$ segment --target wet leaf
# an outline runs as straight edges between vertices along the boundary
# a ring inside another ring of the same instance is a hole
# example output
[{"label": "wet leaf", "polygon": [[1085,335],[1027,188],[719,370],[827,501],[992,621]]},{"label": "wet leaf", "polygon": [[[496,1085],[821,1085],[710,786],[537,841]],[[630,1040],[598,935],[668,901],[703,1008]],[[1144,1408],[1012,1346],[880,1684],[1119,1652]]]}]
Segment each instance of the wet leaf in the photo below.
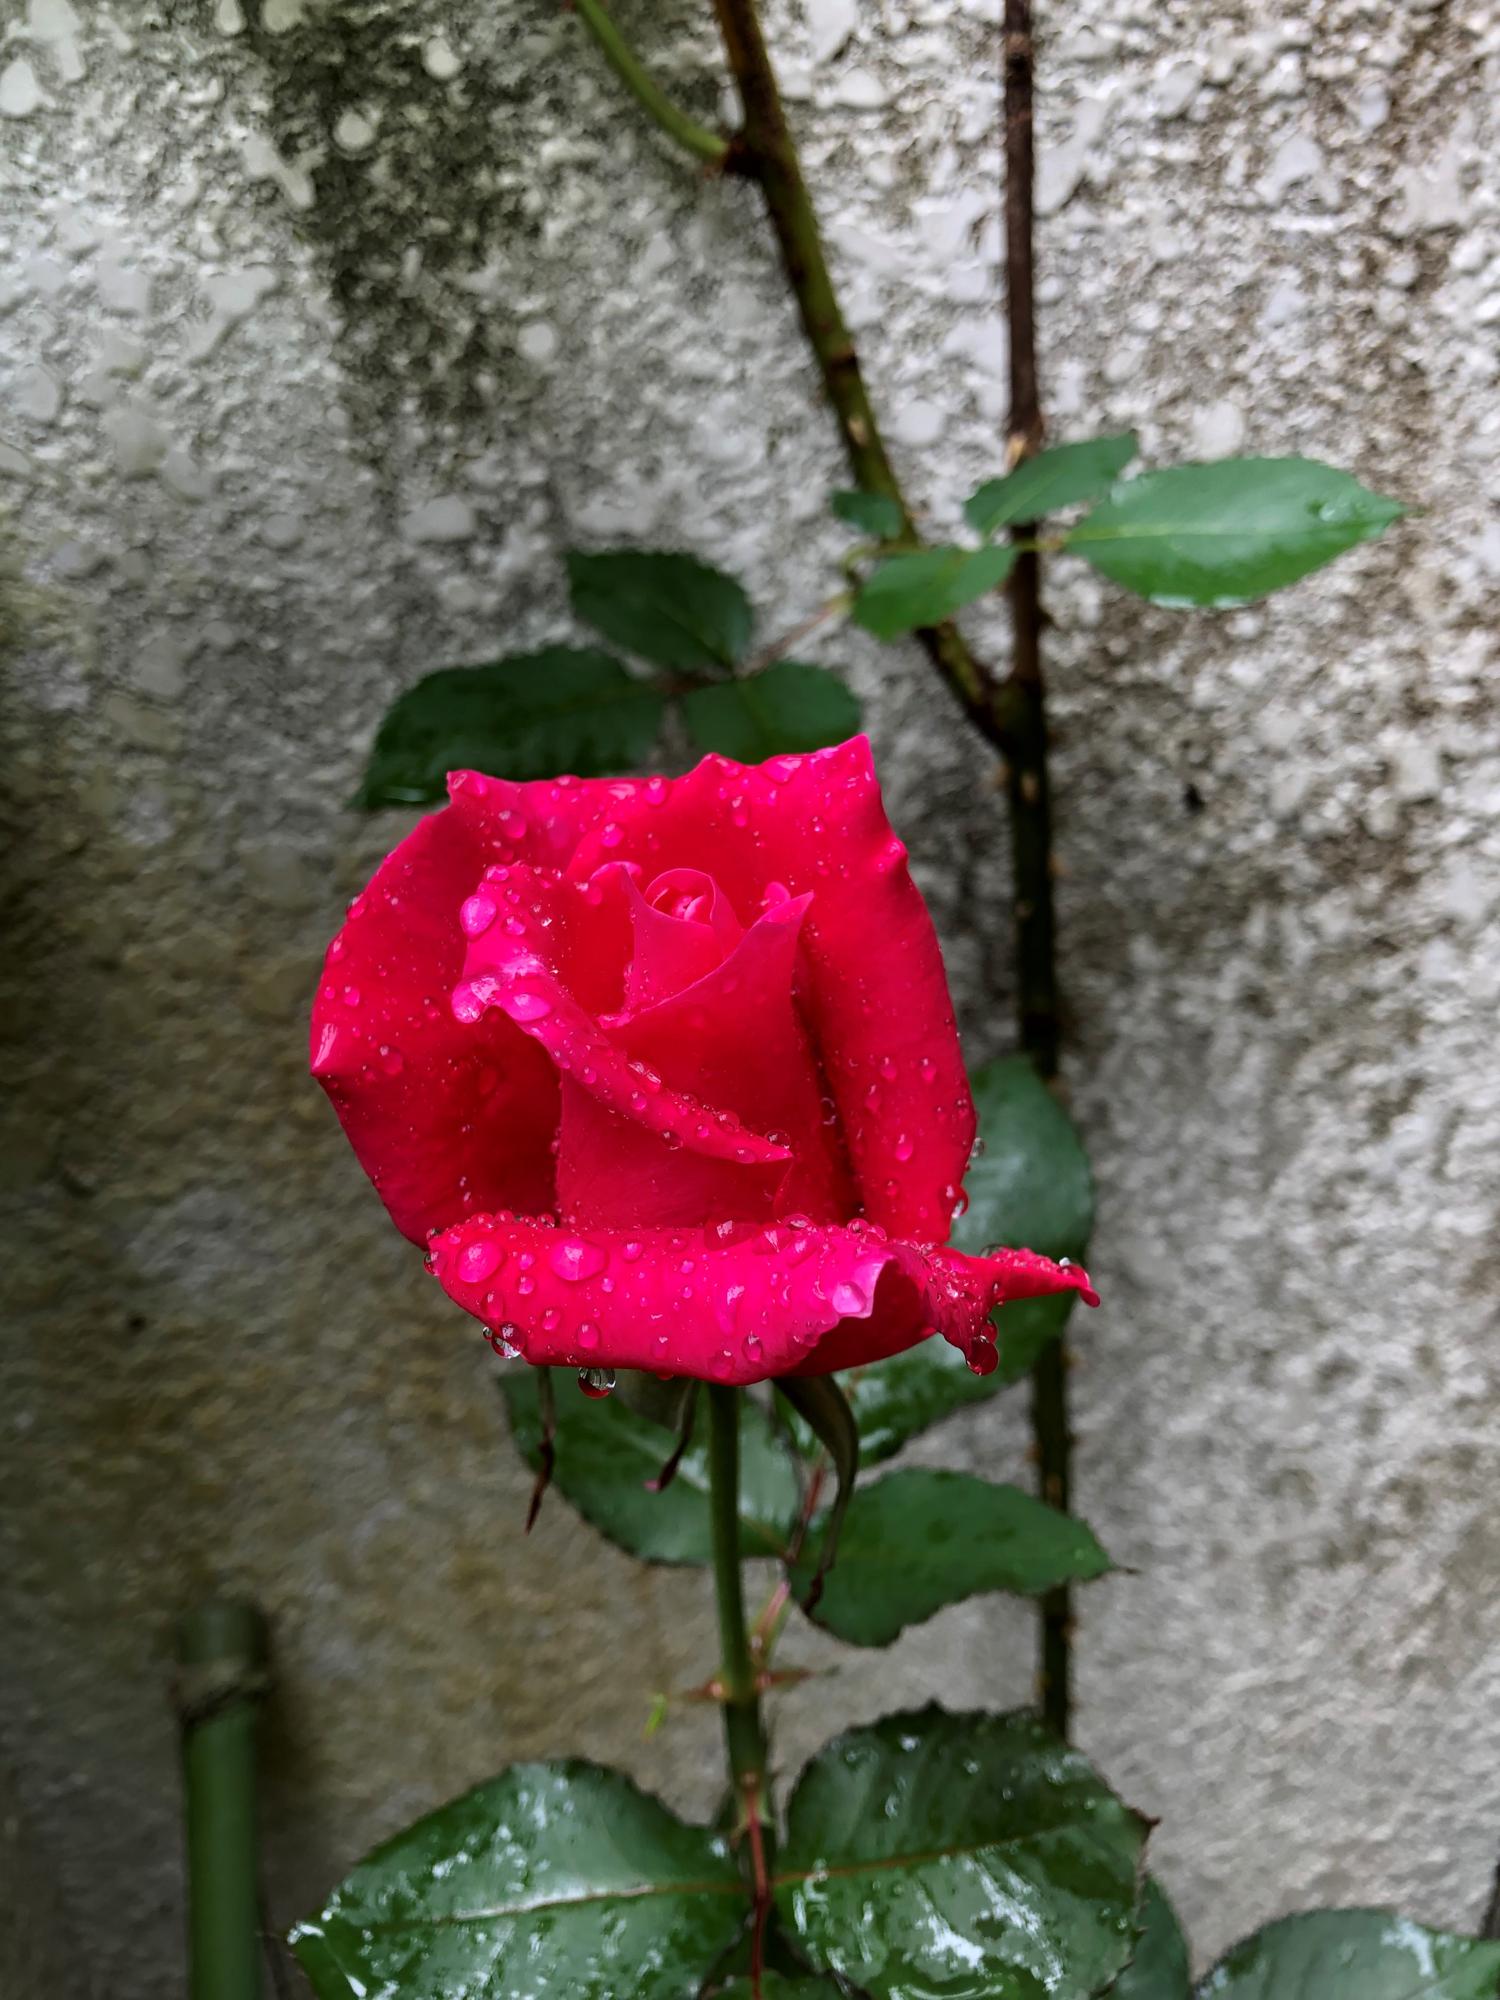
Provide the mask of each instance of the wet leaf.
[{"label": "wet leaf", "polygon": [[[647,1482],[658,1479],[680,1440],[673,1429],[640,1415],[615,1396],[597,1400],[581,1395],[565,1377],[558,1384],[553,1488],[610,1541],[644,1560],[667,1564],[707,1564],[712,1556],[706,1447],[701,1434],[688,1445],[669,1484],[660,1492],[647,1491]],[[742,1538],[747,1555],[780,1555],[798,1511],[798,1489],[791,1459],[761,1408],[748,1398],[741,1398],[740,1477]],[[528,1463],[539,1466],[541,1437],[535,1370],[523,1367],[500,1376],[514,1437]]]},{"label": "wet leaf", "polygon": [[1313,460],[1244,458],[1169,468],[1126,481],[1069,533],[1065,545],[1122,586],[1156,602],[1176,606],[1229,606],[1258,598],[1295,581],[1390,525],[1406,511],[1400,503],[1369,491],[1348,474]]},{"label": "wet leaf", "polygon": [[903,534],[905,523],[900,504],[890,496],[859,490],[842,490],[834,493],[831,500],[832,511],[843,522],[878,540],[891,540]]},{"label": "wet leaf", "polygon": [[[971,1077],[983,1150],[977,1154],[964,1184],[969,1206],[953,1227],[953,1244],[971,1255],[992,1244],[1031,1248],[1054,1258],[1083,1259],[1093,1218],[1093,1186],[1087,1158],[1072,1122],[1026,1058],[1015,1056],[987,1065]],[[906,1440],[957,1408],[984,1400],[1026,1376],[1037,1355],[1061,1332],[1075,1299],[1071,1293],[1010,1303],[994,1315],[999,1363],[990,1376],[974,1376],[958,1350],[937,1337],[845,1378],[860,1429],[862,1462],[868,1466],[892,1455]]]},{"label": "wet leaf", "polygon": [[814,1976],[788,1976],[772,1971],[762,1973],[758,1991],[748,1977],[737,1978],[730,1984],[717,1990],[716,2000],[840,2000],[842,1990],[833,1980]]},{"label": "wet leaf", "polygon": [[[847,1511],[838,1551],[814,1614],[816,1622],[850,1644],[886,1646],[904,1629],[965,1598],[990,1591],[1035,1596],[1064,1583],[1087,1581],[1107,1573],[1113,1565],[1087,1526],[1013,1486],[994,1484],[965,1473],[911,1468],[859,1486]],[[811,1536],[792,1574],[795,1589],[815,1571],[821,1537]]]},{"label": "wet leaf", "polygon": [[746,763],[760,762],[775,755],[806,752],[844,741],[860,729],[860,704],[844,683],[823,666],[782,659],[752,677],[697,688],[683,696],[682,707],[687,729],[700,749],[720,753]]},{"label": "wet leaf", "polygon": [[686,554],[621,550],[595,554],[573,551],[566,556],[572,607],[576,615],[626,651],[668,669],[684,672],[731,667],[748,649],[753,623],[752,610],[743,588],[734,578]]},{"label": "wet leaf", "polygon": [[1109,1991],[1109,2000],[1190,2000],[1191,1979],[1187,1944],[1173,1909],[1153,1878],[1146,1883],[1134,1956]]},{"label": "wet leaf", "polygon": [[931,1706],[850,1731],[829,1744],[804,1771],[793,1794],[776,1885],[777,1906],[807,1958],[880,2000],[1083,2000],[1106,1989],[1130,1956],[1146,1823],[1114,1797],[1081,1755],[1061,1745],[1030,1715],[950,1714]]},{"label": "wet leaf", "polygon": [[710,1968],[732,1943],[748,1913],[740,1874],[723,1838],[683,1823],[620,1774],[575,1760],[515,1766],[409,1827],[360,1863],[316,1916],[295,1927],[290,1940],[319,2000],[356,2000],[379,1993],[429,2000],[533,2000],[537,1994],[567,1994],[570,2000],[694,2000]]},{"label": "wet leaf", "polygon": [[653,742],[663,714],[663,697],[602,650],[555,647],[478,666],[442,669],[426,676],[398,698],[382,721],[355,805],[367,810],[442,800],[448,771],[473,767],[493,776],[525,780],[561,775],[598,776],[629,769],[641,762]]},{"label": "wet leaf", "polygon": [[852,610],[853,621],[881,639],[889,640],[919,628],[939,624],[965,605],[997,588],[1007,578],[1016,552],[1007,543],[971,550],[956,546],[942,546],[894,556],[880,565],[861,587]]},{"label": "wet leaf", "polygon": [[1010,473],[982,484],[964,505],[965,516],[975,531],[988,536],[1004,526],[1037,521],[1048,513],[1098,497],[1137,454],[1138,440],[1133,432],[1051,447],[1022,462]]},{"label": "wet leaf", "polygon": [[1494,2000],[1500,1989],[1500,1944],[1436,1932],[1387,1910],[1357,1909],[1308,1912],[1274,1921],[1234,1947],[1194,1988],[1195,2000]]}]

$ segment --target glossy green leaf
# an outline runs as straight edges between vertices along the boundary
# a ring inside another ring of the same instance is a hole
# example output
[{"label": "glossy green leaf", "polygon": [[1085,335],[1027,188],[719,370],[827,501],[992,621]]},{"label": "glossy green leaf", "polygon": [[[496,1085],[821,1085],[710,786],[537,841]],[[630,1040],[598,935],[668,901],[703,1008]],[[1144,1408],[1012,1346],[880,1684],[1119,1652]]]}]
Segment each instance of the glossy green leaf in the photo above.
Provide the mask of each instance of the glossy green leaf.
[{"label": "glossy green leaf", "polygon": [[860,588],[851,615],[855,622],[881,639],[889,640],[919,628],[939,624],[965,605],[998,587],[1007,578],[1014,561],[1015,551],[1007,543],[973,550],[948,545],[897,555],[882,563]]},{"label": "glossy green leaf", "polygon": [[1006,526],[1036,521],[1057,510],[1097,498],[1136,455],[1139,445],[1134,432],[1051,447],[1022,462],[1009,474],[983,483],[964,505],[965,516],[976,531],[987,536]]},{"label": "glossy green leaf", "polygon": [[681,704],[688,731],[701,750],[718,752],[742,762],[758,762],[779,754],[808,752],[843,741],[860,730],[860,704],[844,683],[825,667],[784,659],[747,678],[708,685],[686,693]]},{"label": "glossy green leaf", "polygon": [[850,1731],[829,1744],[803,1772],[789,1805],[787,1831],[775,1885],[778,1909],[811,1964],[835,1972],[876,2000],[1083,2000],[1106,1989],[1130,1956],[1146,1823],[1114,1797],[1082,1756],[1059,1743],[1030,1715],[950,1714],[931,1706]]},{"label": "glossy green leaf", "polygon": [[572,607],[576,615],[623,649],[663,667],[684,672],[731,667],[748,649],[754,619],[749,600],[736,579],[686,554],[625,550],[594,554],[571,551],[566,558]]},{"label": "glossy green leaf", "polygon": [[831,500],[832,511],[841,521],[878,540],[889,540],[900,536],[906,527],[900,504],[890,496],[859,490],[842,490],[834,493]]},{"label": "glossy green leaf", "polygon": [[1188,1947],[1174,1911],[1154,1878],[1147,1882],[1139,1919],[1139,1927],[1134,1957],[1109,1990],[1109,2000],[1190,2000],[1191,1982]]},{"label": "glossy green leaf", "polygon": [[629,674],[618,661],[600,650],[555,647],[478,666],[442,669],[426,676],[396,700],[380,725],[356,804],[364,809],[427,803],[444,797],[447,772],[471,767],[492,775],[525,781],[567,773],[589,777],[626,770],[640,763],[654,741],[664,706],[662,694]]},{"label": "glossy green leaf", "polygon": [[[858,1487],[844,1521],[837,1554],[813,1614],[817,1623],[852,1645],[887,1646],[904,1629],[967,1597],[991,1591],[1036,1596],[1064,1583],[1087,1581],[1107,1573],[1113,1565],[1087,1526],[1013,1486],[994,1484],[965,1473],[911,1468]],[[791,1576],[796,1589],[815,1571],[821,1538],[811,1535]]]},{"label": "glossy green leaf", "polygon": [[1176,606],[1228,606],[1252,600],[1291,583],[1380,532],[1405,513],[1402,504],[1369,491],[1348,474],[1313,460],[1283,458],[1227,460],[1162,469],[1121,484],[1068,535],[1065,545],[1122,586],[1155,602]]},{"label": "glossy green leaf", "polygon": [[732,1943],[748,1912],[740,1874],[723,1838],[683,1823],[620,1774],[572,1760],[515,1766],[409,1827],[360,1863],[316,1916],[294,1928],[290,1940],[320,2000],[362,2000],[377,1993],[418,2000],[534,2000],[538,1994],[566,1994],[570,2000],[693,2000],[711,1967]]},{"label": "glossy green leaf", "polygon": [[1500,1991],[1500,1944],[1437,1932],[1386,1910],[1355,1909],[1316,1911],[1287,1917],[1268,1925],[1234,1947],[1195,1987],[1195,2000],[1493,2000]]},{"label": "glossy green leaf", "polygon": [[[972,1076],[980,1145],[964,1185],[969,1206],[954,1226],[953,1244],[972,1255],[993,1244],[1031,1248],[1054,1258],[1083,1259],[1093,1218],[1093,1188],[1087,1158],[1070,1119],[1027,1059],[1018,1055],[987,1065]],[[994,1314],[999,1365],[990,1376],[974,1376],[956,1348],[936,1337],[850,1376],[845,1383],[860,1427],[862,1462],[869,1466],[895,1453],[906,1440],[957,1408],[985,1400],[1025,1376],[1039,1353],[1062,1331],[1075,1300],[1072,1293],[1011,1303]]]},{"label": "glossy green leaf", "polygon": [[[696,1432],[670,1484],[662,1492],[648,1492],[646,1482],[657,1477],[679,1442],[675,1431],[630,1409],[618,1395],[596,1400],[580,1394],[564,1370],[559,1374],[553,1488],[610,1541],[644,1560],[666,1564],[706,1564],[713,1557],[704,1435]],[[740,1452],[741,1533],[747,1554],[780,1555],[798,1510],[799,1498],[792,1460],[758,1404],[742,1397]],[[540,1422],[535,1371],[524,1368],[505,1373],[499,1378],[517,1445],[533,1468],[540,1464]]]}]

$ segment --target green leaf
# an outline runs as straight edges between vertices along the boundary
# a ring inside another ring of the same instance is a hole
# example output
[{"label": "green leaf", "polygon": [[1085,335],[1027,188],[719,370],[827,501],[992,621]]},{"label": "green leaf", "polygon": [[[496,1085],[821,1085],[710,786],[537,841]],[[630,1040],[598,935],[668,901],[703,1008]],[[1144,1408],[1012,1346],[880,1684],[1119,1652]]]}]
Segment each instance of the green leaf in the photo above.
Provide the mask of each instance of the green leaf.
[{"label": "green leaf", "polygon": [[842,490],[834,493],[831,500],[832,511],[840,520],[878,540],[893,540],[904,532],[906,523],[899,502],[889,496],[860,490]]},{"label": "green leaf", "polygon": [[1386,528],[1406,511],[1400,503],[1371,492],[1346,473],[1309,459],[1228,459],[1166,469],[1125,482],[1068,534],[1065,545],[1122,586],[1155,602],[1175,606],[1228,606],[1255,599],[1293,582]]},{"label": "green leaf", "polygon": [[844,741],[860,729],[860,703],[838,678],[822,666],[781,659],[752,677],[696,688],[683,696],[682,707],[688,730],[699,747],[748,763],[760,762],[774,755],[810,751]]},{"label": "green leaf", "polygon": [[1234,1947],[1195,1987],[1195,2000],[1329,2000],[1494,2000],[1500,1985],[1500,1943],[1465,1938],[1429,1929],[1389,1911],[1368,1909],[1305,1912],[1273,1922]]},{"label": "green leaf", "polygon": [[[986,1066],[972,1076],[980,1145],[964,1186],[969,1205],[952,1232],[955,1247],[972,1254],[994,1244],[1032,1248],[1050,1257],[1083,1259],[1093,1218],[1093,1186],[1087,1159],[1073,1124],[1027,1058],[1014,1055]],[[991,1376],[974,1376],[956,1348],[936,1337],[853,1375],[846,1385],[860,1425],[862,1463],[870,1465],[894,1454],[906,1440],[957,1408],[985,1400],[1025,1376],[1039,1353],[1062,1331],[1075,1299],[1071,1293],[1010,1303],[994,1315],[999,1362]]]},{"label": "green leaf", "polygon": [[1190,2000],[1191,1983],[1188,1948],[1176,1915],[1154,1877],[1146,1884],[1134,1957],[1109,1991],[1109,2000]]},{"label": "green leaf", "polygon": [[688,672],[731,667],[748,649],[754,618],[742,585],[726,574],[685,554],[624,550],[595,554],[572,551],[566,557],[572,607],[576,615],[627,651],[670,670]]},{"label": "green leaf", "polygon": [[[924,1621],[948,1605],[987,1591],[1036,1596],[1064,1583],[1093,1580],[1113,1566],[1088,1527],[1013,1486],[994,1484],[965,1473],[911,1468],[858,1487],[844,1522],[837,1555],[814,1613],[816,1622],[850,1644],[888,1646],[906,1626]],[[791,1574],[795,1590],[815,1571],[821,1539],[811,1536]]]},{"label": "green leaf", "polygon": [[878,2000],[1081,2000],[1105,1990],[1129,1958],[1146,1823],[1114,1797],[1081,1755],[1063,1746],[1029,1715],[953,1715],[932,1706],[850,1731],[824,1748],[803,1773],[789,1805],[787,1835],[775,1884],[777,1906],[806,1957]]},{"label": "green leaf", "polygon": [[1051,447],[1022,462],[1010,473],[982,484],[964,505],[965,517],[977,532],[987,536],[1008,525],[1035,522],[1048,513],[1098,497],[1136,455],[1139,445],[1134,432]]},{"label": "green leaf", "polygon": [[[659,1494],[646,1490],[678,1445],[674,1431],[631,1410],[619,1397],[585,1398],[565,1377],[558,1383],[554,1489],[611,1542],[644,1560],[666,1564],[707,1564],[712,1557],[707,1454],[701,1439],[688,1446],[672,1482]],[[800,1500],[792,1461],[759,1406],[742,1397],[740,1452],[741,1531],[747,1554],[781,1555]],[[499,1377],[516,1443],[532,1467],[540,1465],[540,1421],[535,1370],[518,1368]]]},{"label": "green leaf", "polygon": [[618,1773],[575,1760],[515,1766],[407,1828],[360,1863],[317,1915],[294,1928],[290,1940],[320,2000],[358,2000],[377,1993],[419,2000],[533,2000],[537,1994],[567,1994],[571,2000],[693,2000],[713,1964],[731,1944],[748,1913],[741,1877],[724,1839],[680,1821]]},{"label": "green leaf", "polygon": [[661,693],[631,676],[617,660],[600,650],[555,647],[478,666],[442,669],[428,675],[397,699],[382,721],[355,805],[365,809],[427,803],[444,797],[447,772],[471,767],[492,775],[523,781],[567,772],[581,776],[607,775],[639,764],[648,751],[659,726],[664,704]]},{"label": "green leaf", "polygon": [[853,621],[886,641],[919,628],[939,624],[965,605],[996,588],[1008,576],[1016,553],[1008,544],[970,550],[951,544],[894,556],[879,566],[860,589],[852,611]]}]

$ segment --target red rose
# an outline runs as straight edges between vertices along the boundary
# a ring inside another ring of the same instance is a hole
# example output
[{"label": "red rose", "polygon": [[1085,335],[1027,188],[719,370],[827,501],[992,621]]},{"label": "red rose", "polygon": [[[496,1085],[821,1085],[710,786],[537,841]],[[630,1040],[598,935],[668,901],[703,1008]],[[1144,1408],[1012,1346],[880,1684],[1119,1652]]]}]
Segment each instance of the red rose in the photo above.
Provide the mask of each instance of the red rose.
[{"label": "red rose", "polygon": [[712,755],[684,777],[515,783],[461,771],[450,778],[450,805],[422,821],[382,865],[330,948],[312,1019],[312,1066],[398,1227],[429,1248],[429,1265],[450,1295],[493,1330],[497,1342],[536,1364],[635,1368],[735,1382],[838,1369],[888,1356],[939,1330],[981,1369],[994,1363],[988,1314],[997,1301],[1071,1288],[1094,1304],[1085,1273],[1019,1250],[974,1259],[943,1248],[973,1139],[974,1115],[935,932],[884,811],[866,740],[749,767]]}]

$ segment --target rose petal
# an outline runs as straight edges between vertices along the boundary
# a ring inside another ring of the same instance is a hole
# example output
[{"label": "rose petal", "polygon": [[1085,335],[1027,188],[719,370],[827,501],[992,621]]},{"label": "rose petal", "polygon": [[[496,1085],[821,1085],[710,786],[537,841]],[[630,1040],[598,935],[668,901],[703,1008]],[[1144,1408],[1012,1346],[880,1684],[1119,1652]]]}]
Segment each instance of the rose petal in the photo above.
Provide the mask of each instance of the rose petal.
[{"label": "rose petal", "polygon": [[435,1241],[428,1262],[450,1296],[534,1365],[639,1369],[744,1384],[785,1374],[814,1374],[887,1357],[939,1330],[981,1367],[992,1352],[988,1314],[1006,1299],[1068,1289],[1097,1304],[1085,1273],[1021,1251],[973,1259],[888,1238],[872,1226],[721,1225],[691,1230],[600,1231],[556,1228],[548,1220],[474,1217]]},{"label": "rose petal", "polygon": [[312,1070],[328,1093],[351,1144],[400,1230],[416,1242],[471,1210],[506,1205],[536,1209],[550,1205],[558,1095],[555,1073],[541,1051],[501,1015],[491,1015],[479,1031],[462,1028],[452,1017],[447,994],[462,967],[465,942],[458,923],[458,906],[480,873],[484,857],[465,818],[447,809],[426,817],[383,863],[329,948],[312,1013],[310,1053]]},{"label": "rose petal", "polygon": [[[644,894],[629,877],[627,891],[633,930],[632,951],[626,990],[626,1005],[634,1012],[669,997],[708,974],[731,953],[743,930],[728,900],[710,876],[698,869],[675,869],[656,878]],[[677,913],[681,908],[693,911],[692,917]]]},{"label": "rose petal", "polygon": [[708,1158],[749,1164],[787,1160],[788,1149],[747,1128],[735,1114],[682,1089],[669,1087],[649,1064],[632,1057],[606,1033],[595,1013],[571,987],[590,976],[597,982],[608,955],[596,942],[620,886],[615,870],[588,884],[570,883],[521,865],[494,870],[475,893],[493,892],[497,915],[470,934],[461,978],[452,990],[451,1006],[458,1021],[478,1024],[498,1009],[546,1052],[556,1069],[592,1096],[598,1104],[662,1140]]},{"label": "rose petal", "polygon": [[770,909],[710,973],[678,993],[609,1027],[609,1039],[626,1056],[658,1073],[666,1084],[753,1122],[791,1150],[785,1168],[718,1164],[665,1148],[653,1134],[635,1130],[565,1079],[557,1167],[558,1207],[565,1219],[611,1227],[698,1224],[708,1215],[767,1220],[775,1213],[806,1213],[821,1221],[845,1219],[855,1202],[835,1130],[823,1120],[822,1080],[791,995],[799,929],[812,899],[801,896]]},{"label": "rose petal", "polygon": [[475,843],[480,862],[519,863],[543,869],[564,869],[583,837],[593,836],[604,859],[610,858],[621,837],[618,822],[628,813],[648,810],[668,797],[668,780],[660,778],[581,779],[570,776],[522,782],[491,777],[472,770],[450,772],[448,782],[451,809]]},{"label": "rose petal", "polygon": [[814,892],[804,931],[803,1001],[834,1099],[867,1216],[896,1233],[927,1241],[945,1241],[973,1139],[974,1115],[939,949],[928,912],[883,808],[868,741],[859,737],[824,751],[746,766],[712,755],[673,784],[661,805],[622,800],[605,845],[603,828],[584,831],[566,873],[583,881],[607,858],[634,860],[646,875],[676,865],[708,865],[745,923],[758,914],[768,894]]}]

